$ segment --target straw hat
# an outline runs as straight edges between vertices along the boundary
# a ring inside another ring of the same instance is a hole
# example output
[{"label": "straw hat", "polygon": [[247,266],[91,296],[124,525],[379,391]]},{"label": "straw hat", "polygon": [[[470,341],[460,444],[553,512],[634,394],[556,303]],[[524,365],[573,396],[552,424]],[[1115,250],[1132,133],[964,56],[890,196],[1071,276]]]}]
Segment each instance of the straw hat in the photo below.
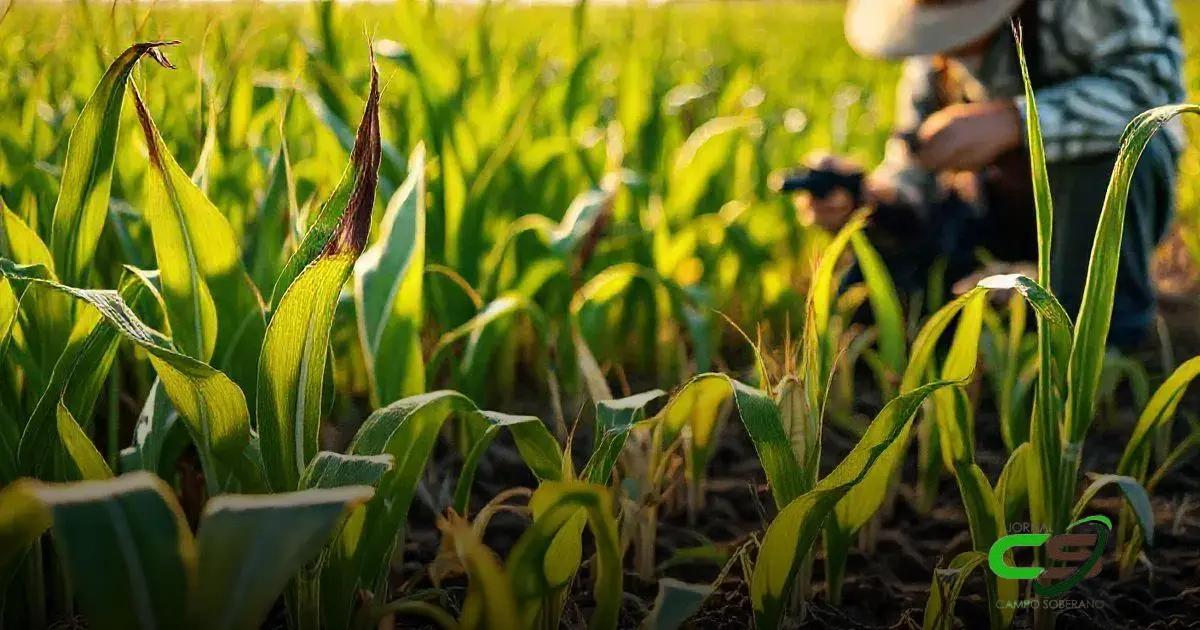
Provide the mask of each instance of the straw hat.
[{"label": "straw hat", "polygon": [[872,57],[892,58],[943,53],[969,44],[993,32],[1013,16],[1024,0],[850,0],[846,13],[845,28],[848,41],[861,54]]}]

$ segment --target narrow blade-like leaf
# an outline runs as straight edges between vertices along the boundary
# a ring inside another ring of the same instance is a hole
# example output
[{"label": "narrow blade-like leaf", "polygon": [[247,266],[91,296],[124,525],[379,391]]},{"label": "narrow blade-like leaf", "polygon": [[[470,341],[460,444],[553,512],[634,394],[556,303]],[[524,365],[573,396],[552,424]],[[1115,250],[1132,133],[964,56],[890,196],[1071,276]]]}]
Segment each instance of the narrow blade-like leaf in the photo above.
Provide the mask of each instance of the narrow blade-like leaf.
[{"label": "narrow blade-like leaf", "polygon": [[329,336],[338,297],[364,247],[370,227],[380,155],[379,140],[379,90],[377,73],[372,69],[371,88],[348,171],[337,190],[325,206],[276,285],[276,303],[265,336],[258,364],[259,388],[257,399],[257,418],[267,479],[273,491],[296,490],[300,476],[317,451]]},{"label": "narrow blade-like leaf", "polygon": [[160,278],[163,302],[176,350],[230,372],[244,389],[252,390],[255,374],[245,359],[247,350],[256,351],[261,341],[263,323],[261,302],[241,262],[240,248],[230,222],[192,181],[169,152],[135,86],[132,91],[138,119],[144,135],[149,157],[149,169],[144,214],[151,231]]},{"label": "narrow blade-like leaf", "polygon": [[[377,242],[362,254],[355,266],[354,291],[360,338],[371,387],[372,402],[376,407],[424,391],[424,372],[419,335],[422,321],[425,232],[425,158],[423,145],[418,145],[410,159],[408,178],[388,203]],[[381,351],[386,353],[386,359],[381,358]]]},{"label": "narrow blade-like leaf", "polygon": [[127,49],[111,64],[81,112],[69,138],[61,183],[55,207],[51,237],[51,248],[55,260],[54,269],[59,279],[69,285],[82,285],[86,283],[95,250],[107,216],[113,164],[126,83],[137,61],[146,54],[164,67],[174,68],[158,48],[179,43],[174,41],[155,41],[135,44]]}]

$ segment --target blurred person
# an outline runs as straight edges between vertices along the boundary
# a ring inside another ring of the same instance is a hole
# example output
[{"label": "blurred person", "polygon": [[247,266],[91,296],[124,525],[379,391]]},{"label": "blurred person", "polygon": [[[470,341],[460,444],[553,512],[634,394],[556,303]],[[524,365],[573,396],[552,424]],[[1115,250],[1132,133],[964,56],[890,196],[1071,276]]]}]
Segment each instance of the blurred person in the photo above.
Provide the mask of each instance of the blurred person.
[{"label": "blurred person", "polygon": [[[961,281],[979,270],[978,249],[1002,261],[1036,261],[1036,229],[1025,127],[1026,103],[1011,22],[1019,21],[1042,125],[1053,203],[1052,289],[1073,318],[1079,308],[1095,232],[1123,130],[1134,117],[1151,108],[1184,100],[1179,22],[1171,0],[850,0],[844,21],[848,40],[859,53],[872,58],[904,59],[895,128],[881,164],[866,176],[859,200],[839,186],[821,196],[802,193],[796,197],[802,220],[836,231],[860,204],[876,208],[869,231],[902,292],[922,289],[936,260],[945,260],[945,282]],[[1168,228],[1174,205],[1176,166],[1185,139],[1178,121],[1160,132],[1144,152],[1133,178],[1124,229],[1110,342],[1120,348],[1139,345],[1152,324],[1156,303],[1149,269],[1153,252]],[[861,173],[861,167],[844,157],[810,155],[809,167],[842,175]]]}]

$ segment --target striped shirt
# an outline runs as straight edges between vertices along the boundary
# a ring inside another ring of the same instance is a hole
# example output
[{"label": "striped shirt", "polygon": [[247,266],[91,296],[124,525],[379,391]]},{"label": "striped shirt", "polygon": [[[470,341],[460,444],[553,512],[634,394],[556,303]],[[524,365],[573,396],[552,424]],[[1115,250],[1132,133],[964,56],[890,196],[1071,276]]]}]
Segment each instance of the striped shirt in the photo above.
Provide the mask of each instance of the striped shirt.
[{"label": "striped shirt", "polygon": [[[1181,102],[1186,96],[1182,81],[1183,50],[1178,20],[1172,0],[1041,0],[1038,7],[1041,23],[1037,30],[1041,49],[1040,71],[1046,85],[1035,92],[1048,162],[1063,162],[1115,153],[1126,125],[1140,113],[1158,106]],[[981,57],[971,60],[949,60],[946,70],[970,102],[1012,98],[1024,117],[1026,108],[1014,41],[1004,27]],[[934,60],[928,57],[906,59],[897,97],[896,131],[900,134],[914,132],[927,117],[939,108]],[[911,171],[915,165],[905,143],[896,139],[889,143],[883,170]],[[1174,124],[1165,129],[1173,150],[1180,153],[1184,142],[1183,126]]]}]

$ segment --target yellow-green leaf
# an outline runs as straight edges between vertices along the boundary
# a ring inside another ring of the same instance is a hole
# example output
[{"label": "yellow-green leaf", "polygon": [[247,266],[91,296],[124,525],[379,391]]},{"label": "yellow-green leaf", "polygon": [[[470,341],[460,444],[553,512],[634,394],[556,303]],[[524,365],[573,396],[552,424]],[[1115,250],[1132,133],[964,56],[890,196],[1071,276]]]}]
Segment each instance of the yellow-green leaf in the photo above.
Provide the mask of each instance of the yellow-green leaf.
[{"label": "yellow-green leaf", "polygon": [[81,112],[69,137],[59,192],[54,211],[51,242],[57,276],[66,285],[85,285],[90,272],[94,254],[107,216],[113,165],[126,83],[137,61],[146,54],[164,67],[173,68],[159,48],[178,43],[174,41],[156,41],[135,44],[127,49],[111,64]]},{"label": "yellow-green leaf", "polygon": [[371,400],[375,407],[424,391],[424,372],[419,335],[423,318],[423,284],[425,249],[425,155],[423,145],[418,145],[410,159],[408,178],[388,202],[377,242],[365,251],[355,264],[354,291],[360,338],[371,388]]},{"label": "yellow-green leaf", "polygon": [[377,73],[372,69],[371,88],[358,133],[348,173],[325,206],[276,285],[276,303],[267,328],[258,363],[259,385],[256,408],[265,470],[270,487],[276,491],[296,490],[300,475],[317,452],[329,335],[338,298],[367,239],[375,196],[380,155],[379,124],[379,90]]}]

